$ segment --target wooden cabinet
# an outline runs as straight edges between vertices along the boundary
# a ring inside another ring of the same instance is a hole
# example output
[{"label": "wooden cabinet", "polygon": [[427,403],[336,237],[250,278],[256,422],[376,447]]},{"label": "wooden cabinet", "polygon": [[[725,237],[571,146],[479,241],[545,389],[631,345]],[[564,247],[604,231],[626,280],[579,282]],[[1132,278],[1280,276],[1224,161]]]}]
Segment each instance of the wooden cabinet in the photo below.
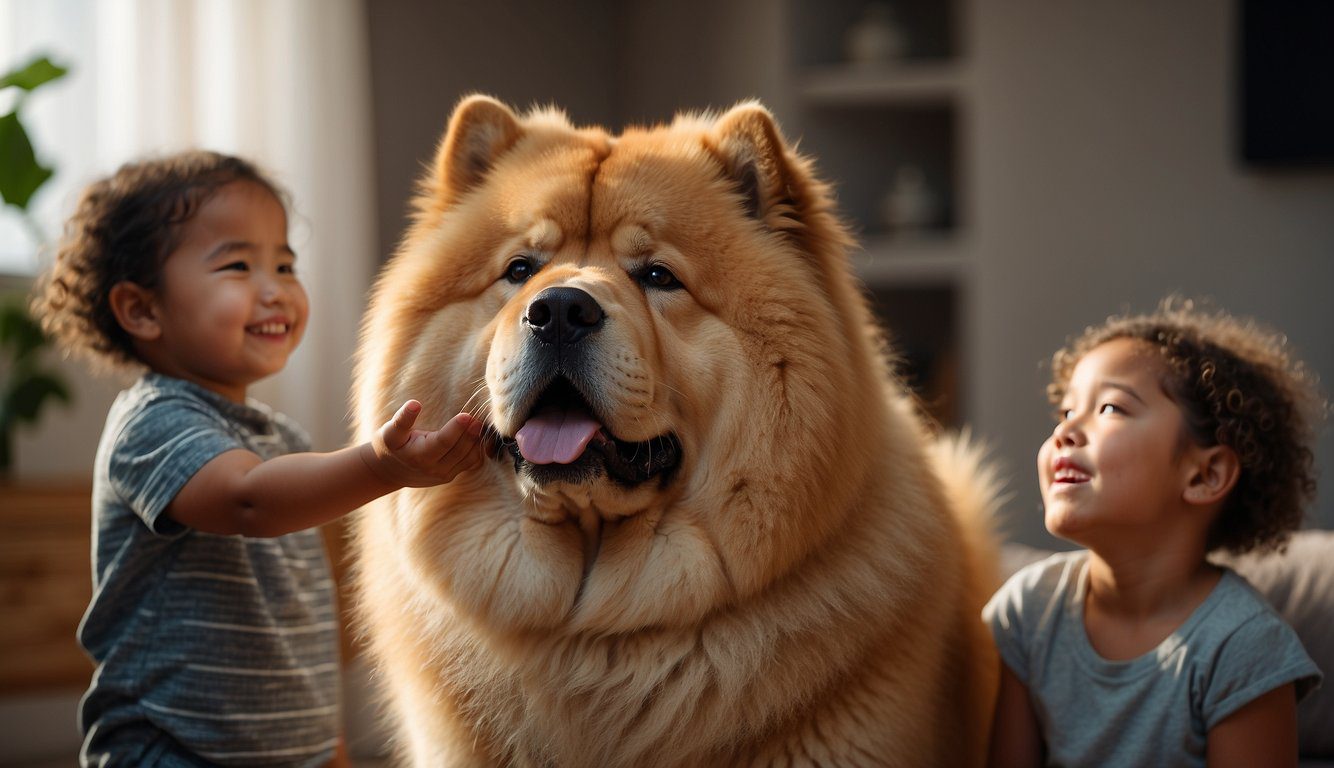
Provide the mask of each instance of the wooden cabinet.
[{"label": "wooden cabinet", "polygon": [[74,638],[77,627],[91,596],[90,545],[90,489],[86,484],[22,483],[0,485],[0,616],[0,690],[8,694],[44,688],[87,685],[93,666]]}]

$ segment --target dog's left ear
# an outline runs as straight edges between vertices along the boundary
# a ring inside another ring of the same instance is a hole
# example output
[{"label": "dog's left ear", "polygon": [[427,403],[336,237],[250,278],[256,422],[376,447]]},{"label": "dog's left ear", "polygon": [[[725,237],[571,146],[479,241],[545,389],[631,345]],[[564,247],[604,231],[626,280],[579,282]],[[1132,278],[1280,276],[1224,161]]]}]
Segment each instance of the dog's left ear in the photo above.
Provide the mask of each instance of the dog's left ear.
[{"label": "dog's left ear", "polygon": [[451,205],[482,181],[494,166],[497,160],[521,138],[523,130],[517,117],[507,106],[492,98],[480,95],[473,95],[464,98],[455,109],[436,156],[433,190],[436,202],[443,206]]},{"label": "dog's left ear", "polygon": [[775,229],[785,228],[772,220],[775,214],[790,213],[796,202],[798,185],[793,160],[788,154],[787,146],[771,114],[757,102],[746,102],[736,106],[720,117],[707,141],[709,148],[722,163],[728,176],[735,184],[748,214]]}]

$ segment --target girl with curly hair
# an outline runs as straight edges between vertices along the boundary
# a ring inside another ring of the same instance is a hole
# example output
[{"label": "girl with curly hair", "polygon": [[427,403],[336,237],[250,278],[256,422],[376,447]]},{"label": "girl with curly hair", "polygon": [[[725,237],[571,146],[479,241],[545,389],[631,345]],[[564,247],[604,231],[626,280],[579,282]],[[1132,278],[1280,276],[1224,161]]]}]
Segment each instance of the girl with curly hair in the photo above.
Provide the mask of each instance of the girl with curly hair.
[{"label": "girl with curly hair", "polygon": [[1314,491],[1311,424],[1325,409],[1305,368],[1290,355],[1285,338],[1248,321],[1171,298],[1151,314],[1115,317],[1085,332],[1055,354],[1049,396],[1057,411],[1055,427],[1039,451],[1037,464],[1047,530],[1086,549],[1054,555],[1015,574],[983,610],[1004,661],[992,743],[992,765],[1297,765],[1297,702],[1317,686],[1322,676],[1291,629],[1239,575],[1206,559],[1211,552],[1279,549],[1299,524]]},{"label": "girl with curly hair", "polygon": [[98,666],[80,707],[81,765],[347,765],[339,736],[338,628],[330,569],[316,528],[398,488],[437,485],[481,463],[480,422],[461,413],[433,432],[413,428],[422,407],[410,399],[368,444],[314,454],[299,426],[246,395],[250,384],[281,371],[308,322],[308,301],[297,274],[282,194],[259,170],[245,160],[209,152],[188,152],[124,166],[85,191],[34,306],[46,329],[67,351],[84,356],[97,368],[139,375],[112,405],[98,449],[93,480],[93,596],[77,635]]}]

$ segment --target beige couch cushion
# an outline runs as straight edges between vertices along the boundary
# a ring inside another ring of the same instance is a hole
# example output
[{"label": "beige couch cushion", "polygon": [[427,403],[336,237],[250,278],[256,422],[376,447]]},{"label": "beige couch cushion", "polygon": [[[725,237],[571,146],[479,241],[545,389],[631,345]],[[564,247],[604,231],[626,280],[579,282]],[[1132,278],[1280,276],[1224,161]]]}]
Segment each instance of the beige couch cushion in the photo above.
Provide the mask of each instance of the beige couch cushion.
[{"label": "beige couch cushion", "polygon": [[1242,574],[1262,593],[1297,632],[1307,651],[1326,677],[1322,685],[1299,706],[1299,735],[1300,751],[1303,756],[1334,758],[1334,531],[1309,530],[1295,534],[1284,555],[1248,555],[1237,558],[1217,558]]}]

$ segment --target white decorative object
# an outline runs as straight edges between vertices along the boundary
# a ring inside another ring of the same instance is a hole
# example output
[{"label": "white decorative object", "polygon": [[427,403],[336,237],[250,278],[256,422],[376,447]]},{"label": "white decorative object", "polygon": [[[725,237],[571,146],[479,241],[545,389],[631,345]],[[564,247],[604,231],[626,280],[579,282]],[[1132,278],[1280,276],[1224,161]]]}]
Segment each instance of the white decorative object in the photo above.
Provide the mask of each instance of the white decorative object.
[{"label": "white decorative object", "polygon": [[847,31],[845,39],[845,52],[849,61],[861,65],[872,65],[889,63],[902,59],[908,51],[908,38],[906,32],[898,20],[892,6],[883,0],[872,0],[865,8],[860,18]]},{"label": "white decorative object", "polygon": [[883,200],[883,216],[885,225],[891,233],[903,233],[921,230],[940,224],[941,208],[939,200],[927,185],[923,171],[915,165],[906,165],[899,168],[895,174],[892,185]]}]

